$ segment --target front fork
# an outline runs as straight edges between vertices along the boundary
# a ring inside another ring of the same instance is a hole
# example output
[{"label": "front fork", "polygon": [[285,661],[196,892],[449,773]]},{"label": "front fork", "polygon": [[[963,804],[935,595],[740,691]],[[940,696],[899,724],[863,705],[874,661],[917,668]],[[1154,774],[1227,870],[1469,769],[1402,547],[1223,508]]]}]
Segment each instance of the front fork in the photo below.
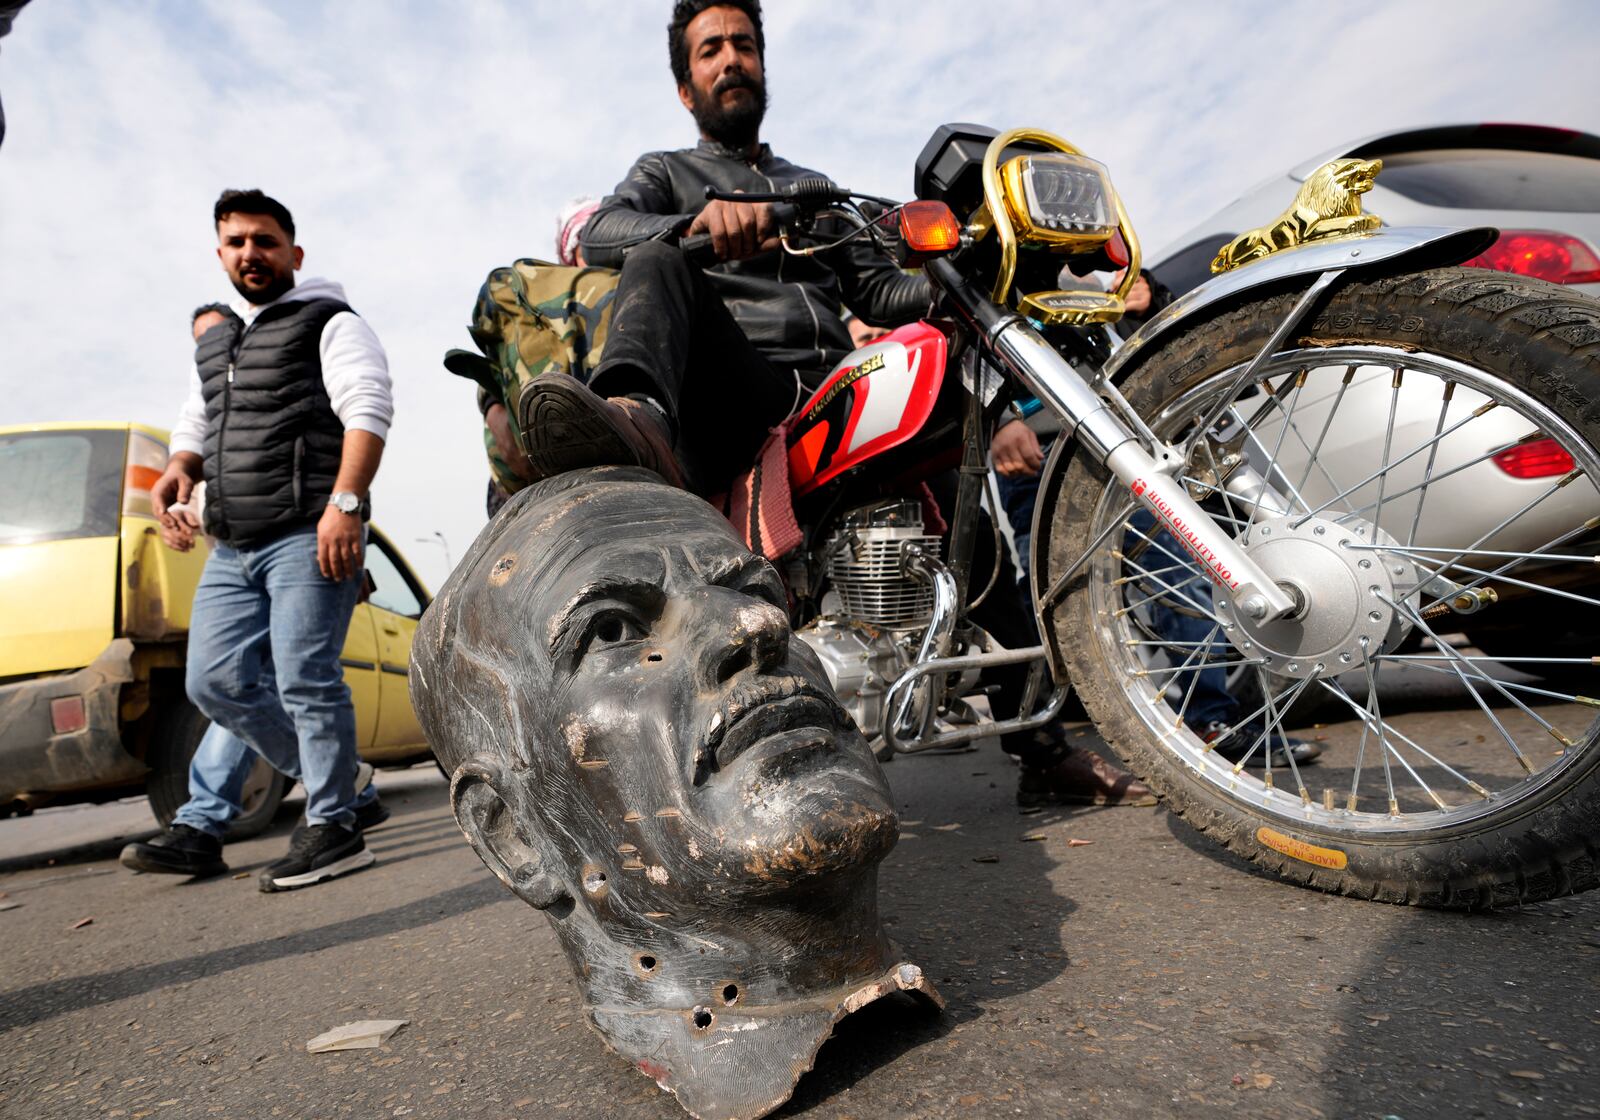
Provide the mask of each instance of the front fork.
[{"label": "front fork", "polygon": [[[1183,452],[1158,439],[1108,384],[1097,391],[1022,317],[999,308],[976,290],[946,259],[929,262],[928,271],[964,320],[983,334],[991,354],[1046,406],[1051,408],[1064,420],[1063,438],[1075,439],[1088,449],[1181,544],[1211,581],[1226,590],[1243,613],[1259,623],[1288,616],[1298,609],[1297,600],[1267,576],[1195,500],[1178,479],[1186,458]],[[1338,273],[1325,273],[1310,289],[1244,374],[1249,374],[1276,349]],[[1217,416],[1204,420],[1195,438],[1204,438]],[[1087,554],[1069,569],[1068,575],[1087,559]],[[1242,374],[1238,388],[1249,382]]]}]

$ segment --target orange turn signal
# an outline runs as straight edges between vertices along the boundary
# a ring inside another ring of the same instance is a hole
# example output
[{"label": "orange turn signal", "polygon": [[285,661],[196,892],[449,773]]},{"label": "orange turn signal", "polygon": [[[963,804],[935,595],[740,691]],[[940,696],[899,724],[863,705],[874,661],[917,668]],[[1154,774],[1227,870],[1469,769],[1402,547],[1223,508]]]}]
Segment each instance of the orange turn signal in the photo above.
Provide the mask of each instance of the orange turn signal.
[{"label": "orange turn signal", "polygon": [[902,238],[909,249],[920,254],[948,253],[960,246],[960,227],[948,205],[940,201],[920,200],[905,203],[900,210],[900,227]]},{"label": "orange turn signal", "polygon": [[1119,228],[1106,243],[1104,248],[1106,255],[1114,265],[1120,268],[1127,267],[1131,259],[1126,242]]}]

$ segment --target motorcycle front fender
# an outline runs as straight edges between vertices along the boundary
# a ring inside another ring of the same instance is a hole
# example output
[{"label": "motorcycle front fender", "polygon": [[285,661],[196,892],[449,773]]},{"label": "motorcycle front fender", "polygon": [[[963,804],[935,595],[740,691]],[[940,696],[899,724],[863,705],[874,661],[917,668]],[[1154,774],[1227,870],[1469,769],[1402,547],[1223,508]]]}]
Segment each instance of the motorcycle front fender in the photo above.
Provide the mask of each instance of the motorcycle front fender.
[{"label": "motorcycle front fender", "polygon": [[1208,317],[1242,301],[1264,294],[1263,289],[1294,288],[1329,270],[1368,271],[1382,267],[1386,272],[1401,263],[1414,271],[1459,264],[1488,249],[1499,233],[1491,227],[1383,227],[1366,233],[1309,242],[1271,255],[1216,276],[1174,300],[1140,328],[1111,356],[1104,373],[1115,382],[1120,370],[1140,360],[1143,354],[1165,337],[1200,317]]},{"label": "motorcycle front fender", "polygon": [[[1353,273],[1377,270],[1393,271],[1398,265],[1411,272],[1459,264],[1485,251],[1499,234],[1491,227],[1410,227],[1385,227],[1360,234],[1315,241],[1275,253],[1219,275],[1174,300],[1152,318],[1114,352],[1103,368],[1106,379],[1116,384],[1140,361],[1192,323],[1217,315],[1238,304],[1271,292],[1304,288],[1324,272],[1342,270]],[[1030,539],[1029,584],[1035,606],[1045,592],[1042,560],[1048,545],[1049,519],[1061,481],[1075,451],[1075,440],[1057,438],[1041,473]],[[1041,618],[1041,628],[1056,682],[1062,682],[1064,669],[1049,628]]]}]

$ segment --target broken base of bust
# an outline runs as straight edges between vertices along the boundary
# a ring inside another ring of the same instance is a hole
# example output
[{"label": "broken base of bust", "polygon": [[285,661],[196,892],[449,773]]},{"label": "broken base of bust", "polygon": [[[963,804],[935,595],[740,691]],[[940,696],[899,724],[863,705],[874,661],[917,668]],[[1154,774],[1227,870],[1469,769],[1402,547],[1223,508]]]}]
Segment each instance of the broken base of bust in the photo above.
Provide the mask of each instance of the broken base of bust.
[{"label": "broken base of bust", "polygon": [[768,1007],[702,1006],[679,1010],[588,1009],[593,1025],[612,1048],[675,1097],[696,1120],[757,1120],[789,1100],[800,1077],[812,1068],[819,1050],[842,1018],[895,992],[907,992],[935,1012],[943,1010],[943,999],[917,965],[900,962],[874,980],[810,998]]}]

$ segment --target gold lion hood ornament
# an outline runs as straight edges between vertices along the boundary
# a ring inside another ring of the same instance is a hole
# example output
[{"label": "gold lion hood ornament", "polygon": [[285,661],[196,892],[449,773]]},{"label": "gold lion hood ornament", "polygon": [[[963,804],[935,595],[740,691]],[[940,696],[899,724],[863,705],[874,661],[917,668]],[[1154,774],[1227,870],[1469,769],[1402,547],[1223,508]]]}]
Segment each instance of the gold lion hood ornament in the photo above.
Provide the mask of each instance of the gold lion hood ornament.
[{"label": "gold lion hood ornament", "polygon": [[1210,264],[1212,273],[1218,274],[1287,249],[1318,240],[1348,236],[1378,228],[1382,222],[1377,215],[1363,212],[1360,196],[1372,188],[1383,161],[1343,158],[1323,164],[1304,181],[1292,205],[1271,223],[1240,234],[1220,250]]}]

